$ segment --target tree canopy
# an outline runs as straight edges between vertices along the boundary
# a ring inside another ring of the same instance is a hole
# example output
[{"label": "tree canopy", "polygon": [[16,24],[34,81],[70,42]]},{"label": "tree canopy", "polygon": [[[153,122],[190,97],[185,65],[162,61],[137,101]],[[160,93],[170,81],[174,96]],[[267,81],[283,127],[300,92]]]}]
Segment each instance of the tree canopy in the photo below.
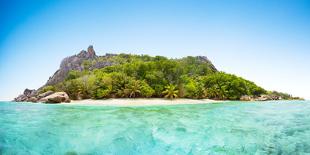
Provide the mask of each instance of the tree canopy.
[{"label": "tree canopy", "polygon": [[[74,70],[69,72],[65,80],[54,85],[47,86],[41,90],[54,90],[65,91],[73,99],[83,99],[92,98],[96,99],[109,98],[124,98],[153,97],[182,98],[193,98],[197,99],[201,98],[220,99],[239,100],[242,95],[258,96],[268,92],[252,82],[231,74],[220,72],[213,66],[211,62],[204,57],[187,57],[180,59],[170,59],[160,56],[153,57],[146,55],[137,55],[121,54],[111,57],[102,57],[94,61],[108,61],[113,63],[113,65],[93,70],[86,69],[82,71],[78,71]],[[87,61],[82,64],[85,68],[94,62]]]}]

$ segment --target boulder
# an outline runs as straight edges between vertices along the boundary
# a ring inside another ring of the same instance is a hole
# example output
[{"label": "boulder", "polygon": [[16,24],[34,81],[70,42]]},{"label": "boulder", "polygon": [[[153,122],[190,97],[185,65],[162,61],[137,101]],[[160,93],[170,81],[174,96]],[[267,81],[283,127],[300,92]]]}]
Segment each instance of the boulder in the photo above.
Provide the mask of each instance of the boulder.
[{"label": "boulder", "polygon": [[28,97],[32,97],[36,95],[36,90],[34,89],[31,90],[27,88],[25,89],[23,94]]},{"label": "boulder", "polygon": [[28,97],[26,95],[22,94],[17,97],[13,99],[15,100],[13,101],[18,102],[24,102],[28,100]]},{"label": "boulder", "polygon": [[59,103],[66,102],[70,102],[70,99],[68,95],[66,94],[68,93],[62,92],[58,92],[54,93],[43,98],[39,100],[39,102],[50,103]]},{"label": "boulder", "polygon": [[47,91],[47,92],[39,94],[37,97],[39,99],[43,98],[50,95],[54,93],[53,91]]},{"label": "boulder", "polygon": [[247,95],[244,95],[240,97],[240,100],[243,101],[251,101],[252,99],[252,97]]},{"label": "boulder", "polygon": [[38,101],[39,100],[35,97],[31,97],[26,101],[30,102],[34,102],[34,103]]},{"label": "boulder", "polygon": [[270,100],[270,97],[267,95],[262,95],[254,100],[259,101],[266,101]]},{"label": "boulder", "polygon": [[33,90],[27,88],[27,89],[24,90],[23,94],[22,94],[15,98],[14,99],[15,102],[28,102],[28,101],[31,97],[35,97],[37,93],[38,92],[34,89],[31,89]]}]

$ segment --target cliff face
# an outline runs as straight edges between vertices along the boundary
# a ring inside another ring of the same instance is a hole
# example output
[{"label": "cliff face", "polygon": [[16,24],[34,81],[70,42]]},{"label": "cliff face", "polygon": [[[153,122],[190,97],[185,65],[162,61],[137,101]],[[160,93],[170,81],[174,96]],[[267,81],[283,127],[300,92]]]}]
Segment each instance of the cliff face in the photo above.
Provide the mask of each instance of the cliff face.
[{"label": "cliff face", "polygon": [[95,52],[93,48],[93,46],[89,46],[87,50],[88,51],[83,50],[78,54],[63,59],[60,65],[60,68],[55,72],[53,76],[51,76],[45,85],[53,85],[58,83],[64,80],[66,77],[69,71],[73,70],[77,70],[80,71],[84,70],[82,63],[86,60],[93,60],[97,58],[98,57]]},{"label": "cliff face", "polygon": [[213,71],[217,72],[218,70],[216,68],[209,59],[205,56],[197,56],[196,58],[201,61],[204,62],[206,62],[210,67]]},{"label": "cliff face", "polygon": [[[113,54],[107,54],[104,56],[97,56],[94,49],[92,45],[90,45],[87,49],[87,51],[83,50],[78,54],[64,58],[61,62],[60,67],[48,80],[44,86],[57,84],[57,83],[61,82],[65,79],[69,72],[73,70],[82,71],[86,69],[93,70],[93,69],[107,67],[105,66],[110,66],[114,63],[107,61],[97,61],[98,58],[116,56]],[[86,61],[92,62],[92,64],[88,65],[87,68],[82,64]]]}]

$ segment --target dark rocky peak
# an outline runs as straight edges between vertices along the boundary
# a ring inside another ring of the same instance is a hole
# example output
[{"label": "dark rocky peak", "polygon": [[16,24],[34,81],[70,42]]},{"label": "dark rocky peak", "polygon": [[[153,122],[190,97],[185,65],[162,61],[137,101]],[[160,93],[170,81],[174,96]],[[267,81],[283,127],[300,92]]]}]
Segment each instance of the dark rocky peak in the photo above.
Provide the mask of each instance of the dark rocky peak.
[{"label": "dark rocky peak", "polygon": [[92,45],[90,45],[87,50],[88,51],[83,50],[76,55],[70,56],[63,59],[60,65],[60,68],[56,71],[52,77],[50,77],[46,84],[47,85],[53,85],[62,81],[65,79],[69,71],[73,70],[77,70],[80,71],[84,70],[83,65],[82,65],[85,60],[90,60],[90,61],[94,60],[98,57],[96,54],[94,49]]},{"label": "dark rocky peak", "polygon": [[205,56],[197,56],[197,58],[198,60],[203,61],[210,62],[210,60]]},{"label": "dark rocky peak", "polygon": [[95,54],[95,50],[94,50],[92,45],[90,45],[87,50],[87,55],[89,58],[93,58],[97,57],[96,52]]},{"label": "dark rocky peak", "polygon": [[86,58],[87,56],[87,52],[84,50],[83,50],[78,54],[76,55],[77,57],[82,58]]},{"label": "dark rocky peak", "polygon": [[23,93],[25,96],[30,96],[35,94],[36,93],[35,89],[31,89],[33,90],[26,88]]},{"label": "dark rocky peak", "polygon": [[[107,61],[98,61],[99,56],[97,56],[94,49],[92,45],[90,45],[87,49],[87,51],[83,50],[76,55],[71,56],[63,59],[60,65],[60,68],[55,72],[53,76],[49,78],[49,79],[45,85],[53,85],[63,81],[67,76],[70,70],[84,71],[83,70],[87,69],[91,70],[97,68],[101,68],[112,65],[112,63]],[[90,66],[89,65],[86,69],[83,64],[84,61],[90,61],[94,63]]]},{"label": "dark rocky peak", "polygon": [[200,61],[208,63],[210,66],[214,71],[218,71],[211,61],[206,57],[208,56],[197,56],[196,58]]},{"label": "dark rocky peak", "polygon": [[97,57],[97,56],[94,49],[92,45],[90,45],[87,49],[87,51],[83,50],[76,56],[83,59],[93,59]]}]

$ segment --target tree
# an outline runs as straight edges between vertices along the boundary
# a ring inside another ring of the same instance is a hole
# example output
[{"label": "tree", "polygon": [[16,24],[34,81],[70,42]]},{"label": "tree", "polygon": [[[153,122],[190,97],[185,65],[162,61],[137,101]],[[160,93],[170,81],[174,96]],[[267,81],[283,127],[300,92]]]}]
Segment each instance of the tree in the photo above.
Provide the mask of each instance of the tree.
[{"label": "tree", "polygon": [[93,95],[92,96],[97,99],[99,99],[104,98],[109,96],[112,90],[112,78],[107,74],[101,74],[101,76],[97,76],[96,79],[94,88],[93,93]]},{"label": "tree", "polygon": [[[57,90],[66,91],[72,99],[92,98],[99,99],[103,98],[124,97],[136,98],[137,97],[158,97],[175,98],[179,97],[194,98],[202,98],[238,100],[242,95],[255,96],[268,93],[264,89],[249,81],[235,75],[217,71],[210,61],[205,57],[187,57],[180,59],[170,59],[160,56],[153,57],[145,55],[120,54],[115,56],[99,57],[95,60],[85,60],[81,65],[82,71],[73,70],[69,72],[65,80],[61,82],[42,89],[43,91],[52,90]],[[92,66],[97,66],[96,63],[110,64],[110,65],[92,70]],[[283,94],[279,94],[285,98],[289,98],[290,96]],[[279,96],[278,92],[274,94]]]},{"label": "tree", "polygon": [[54,86],[50,85],[44,87],[38,92],[40,93],[44,93],[48,91],[56,91],[56,88]]},{"label": "tree", "polygon": [[259,95],[264,92],[266,91],[260,87],[259,87],[252,82],[248,81],[244,79],[231,74],[227,74],[223,72],[218,72],[204,77],[203,80],[202,80],[206,88],[205,93],[208,98],[219,99],[239,100],[241,96],[246,95]]},{"label": "tree", "polygon": [[166,86],[164,91],[161,93],[163,94],[165,98],[171,98],[169,99],[176,98],[178,97],[177,93],[178,95],[178,90],[176,90],[176,86],[175,86],[171,84]]},{"label": "tree", "polygon": [[73,80],[69,80],[64,83],[64,90],[67,94],[68,92],[69,97],[72,99],[81,99],[80,96],[82,92],[83,87],[81,81],[80,81],[76,79],[71,79]]},{"label": "tree", "polygon": [[133,98],[137,97],[141,95],[141,88],[140,81],[136,80],[132,80],[128,82],[128,85],[127,83],[124,90],[124,94],[126,97]]},{"label": "tree", "polygon": [[143,97],[147,97],[147,98],[152,96],[155,92],[153,88],[148,85],[145,81],[141,81],[140,83],[141,87],[141,96]]},{"label": "tree", "polygon": [[197,80],[192,78],[188,78],[186,81],[186,83],[184,87],[185,89],[185,97],[190,98],[197,98],[195,99],[203,98],[204,96],[204,88],[203,83],[202,83]]}]

